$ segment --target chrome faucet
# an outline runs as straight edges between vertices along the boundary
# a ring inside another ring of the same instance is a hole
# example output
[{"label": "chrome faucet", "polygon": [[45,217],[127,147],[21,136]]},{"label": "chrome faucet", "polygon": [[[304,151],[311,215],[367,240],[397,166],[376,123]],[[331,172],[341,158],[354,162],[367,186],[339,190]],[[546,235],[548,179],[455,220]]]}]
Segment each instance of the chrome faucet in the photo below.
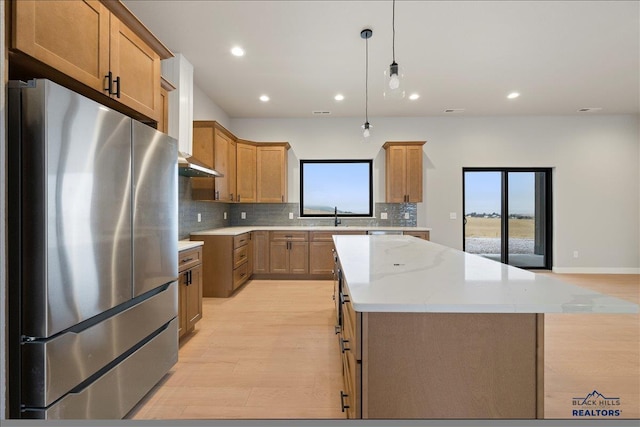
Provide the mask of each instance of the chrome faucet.
[{"label": "chrome faucet", "polygon": [[337,227],[340,223],[341,225],[341,221],[339,218],[338,220],[337,207],[338,206],[334,207],[334,226],[336,226]]}]

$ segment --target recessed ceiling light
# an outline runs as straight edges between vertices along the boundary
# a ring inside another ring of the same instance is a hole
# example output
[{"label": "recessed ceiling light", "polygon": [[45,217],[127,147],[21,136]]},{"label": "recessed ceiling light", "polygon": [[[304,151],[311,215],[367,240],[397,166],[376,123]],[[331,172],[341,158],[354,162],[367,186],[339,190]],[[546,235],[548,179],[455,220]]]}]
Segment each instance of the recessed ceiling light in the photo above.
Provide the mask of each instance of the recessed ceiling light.
[{"label": "recessed ceiling light", "polygon": [[520,93],[516,92],[512,92],[507,95],[508,100],[509,99],[514,99],[520,96]]},{"label": "recessed ceiling light", "polygon": [[235,56],[236,56],[240,57],[245,55],[245,50],[240,47],[236,46],[231,49],[231,53]]},{"label": "recessed ceiling light", "polygon": [[341,101],[344,100],[344,96],[342,94],[338,94],[333,98],[337,101]]},{"label": "recessed ceiling light", "polygon": [[265,95],[262,95],[258,98],[263,102],[268,102],[270,100],[269,96]]},{"label": "recessed ceiling light", "polygon": [[417,100],[420,96],[419,94],[415,93],[414,93],[409,96],[410,101],[411,100]]}]

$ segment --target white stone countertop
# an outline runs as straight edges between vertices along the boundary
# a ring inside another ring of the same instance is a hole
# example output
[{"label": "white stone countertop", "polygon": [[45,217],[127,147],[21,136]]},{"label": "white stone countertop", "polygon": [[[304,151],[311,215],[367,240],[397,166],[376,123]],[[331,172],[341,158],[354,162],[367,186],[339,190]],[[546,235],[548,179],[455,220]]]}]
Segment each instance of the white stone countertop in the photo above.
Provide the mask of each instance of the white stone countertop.
[{"label": "white stone countertop", "polygon": [[535,273],[427,241],[408,236],[379,235],[371,236],[338,235],[333,237],[350,299],[356,311],[365,312],[430,312],[463,313],[638,313],[638,304],[601,294],[578,286],[566,283],[559,279]]},{"label": "white stone countertop", "polygon": [[191,233],[191,236],[214,235],[237,235],[253,231],[278,231],[282,230],[287,231],[365,231],[371,230],[374,231],[431,231],[431,228],[423,227],[400,227],[370,226],[348,226],[340,225],[336,227],[334,226],[257,226],[235,227],[228,227],[199,231]]},{"label": "white stone countertop", "polygon": [[182,251],[195,248],[204,244],[204,242],[200,241],[179,240],[178,243],[178,252]]}]

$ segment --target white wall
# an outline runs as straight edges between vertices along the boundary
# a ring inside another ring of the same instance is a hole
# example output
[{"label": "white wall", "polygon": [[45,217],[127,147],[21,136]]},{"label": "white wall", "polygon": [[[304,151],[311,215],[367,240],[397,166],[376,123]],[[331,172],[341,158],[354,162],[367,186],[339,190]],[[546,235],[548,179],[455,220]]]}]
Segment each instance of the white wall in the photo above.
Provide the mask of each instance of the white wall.
[{"label": "white wall", "polygon": [[[588,116],[494,117],[372,118],[373,130],[372,142],[369,146],[361,143],[359,127],[361,120],[354,118],[280,119],[231,119],[231,130],[239,137],[256,141],[288,141],[292,146],[289,157],[289,202],[299,201],[299,159],[324,158],[374,158],[374,201],[384,201],[384,151],[381,147],[384,141],[425,140],[425,202],[418,204],[418,225],[432,227],[432,241],[456,248],[462,248],[462,167],[553,167],[554,232],[553,265],[557,271],[571,272],[640,273],[640,121],[638,116]],[[458,214],[458,220],[449,220],[450,211]],[[573,258],[573,250],[579,251],[580,258]]]},{"label": "white wall", "polygon": [[216,104],[198,87],[194,83],[193,92],[193,120],[203,120],[216,121],[229,130],[230,122],[229,116]]}]

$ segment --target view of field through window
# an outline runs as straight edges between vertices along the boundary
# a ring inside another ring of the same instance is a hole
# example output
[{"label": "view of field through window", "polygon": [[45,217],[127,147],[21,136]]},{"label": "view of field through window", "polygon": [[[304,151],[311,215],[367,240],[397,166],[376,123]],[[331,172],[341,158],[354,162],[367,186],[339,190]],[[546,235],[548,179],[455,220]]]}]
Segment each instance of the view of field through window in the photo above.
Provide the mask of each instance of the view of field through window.
[{"label": "view of field through window", "polygon": [[[536,174],[545,172],[523,172],[509,171],[506,175],[508,182],[508,210],[505,215],[502,204],[503,200],[502,188],[503,171],[465,171],[465,251],[498,260],[501,259],[503,237],[506,237],[509,258],[523,260],[525,256],[530,255],[530,261],[544,254],[544,241],[536,241]],[[502,236],[502,223],[503,219],[508,221],[508,236]]]}]

